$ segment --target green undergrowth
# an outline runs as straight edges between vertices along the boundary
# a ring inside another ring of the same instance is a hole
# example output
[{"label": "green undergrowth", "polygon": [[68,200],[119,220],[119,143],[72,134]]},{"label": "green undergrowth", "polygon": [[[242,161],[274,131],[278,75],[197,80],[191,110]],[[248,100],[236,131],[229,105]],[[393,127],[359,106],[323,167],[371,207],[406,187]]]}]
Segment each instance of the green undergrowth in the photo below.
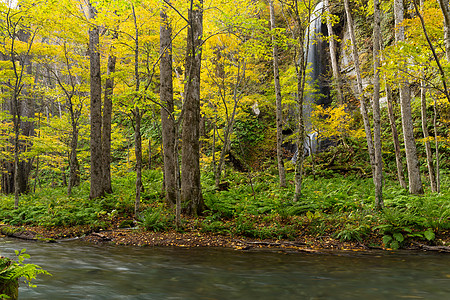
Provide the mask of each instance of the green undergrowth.
[{"label": "green undergrowth", "polygon": [[[180,231],[194,230],[201,233],[240,236],[263,239],[285,239],[294,240],[306,236],[318,239],[330,236],[341,241],[352,241],[390,248],[401,248],[411,241],[441,243],[440,237],[447,235],[450,229],[450,182],[448,174],[443,174],[440,194],[434,194],[427,190],[424,196],[413,196],[399,187],[397,183],[386,179],[384,186],[384,193],[385,208],[381,211],[374,210],[373,179],[352,175],[348,176],[336,175],[323,177],[308,175],[304,177],[300,201],[293,202],[294,192],[294,173],[288,168],[287,178],[288,188],[279,188],[276,169],[270,167],[263,172],[251,172],[247,173],[229,172],[223,181],[228,183],[228,190],[216,191],[212,173],[204,173],[202,177],[203,196],[207,209],[203,216],[193,219],[182,218]],[[127,176],[113,179],[114,193],[98,200],[89,200],[89,183],[85,182],[79,187],[75,188],[71,197],[67,197],[65,188],[41,188],[33,194],[21,196],[19,209],[13,210],[13,198],[9,196],[0,196],[0,221],[7,224],[16,225],[67,226],[88,225],[94,228],[106,228],[111,225],[113,219],[120,216],[122,225],[133,226],[134,208],[135,178],[132,173]],[[138,224],[143,230],[164,231],[175,229],[174,208],[166,206],[162,195],[162,175],[160,170],[146,170],[143,174],[142,208]]]},{"label": "green undergrowth", "polygon": [[[32,193],[20,196],[19,208],[14,210],[14,199],[12,195],[7,196],[3,195],[0,196],[0,220],[4,223],[12,225],[36,225],[48,227],[57,226],[65,226],[90,225],[95,228],[108,227],[108,221],[119,215],[132,217],[134,210],[134,199],[135,175],[130,173],[127,177],[117,178],[113,179],[113,187],[114,193],[106,196],[101,199],[93,200],[89,200],[89,182],[83,182],[79,187],[75,187],[71,196],[67,196],[67,192],[65,187],[44,187],[37,190],[36,193]],[[143,204],[155,202],[159,200],[161,196],[161,182],[162,176],[160,172],[152,170],[143,172],[143,178],[144,190],[141,195]]]},{"label": "green undergrowth", "polygon": [[302,196],[298,202],[293,202],[293,173],[288,173],[287,181],[292,184],[287,188],[279,188],[277,178],[271,175],[253,174],[251,180],[248,174],[235,173],[228,179],[230,190],[217,192],[211,189],[206,192],[204,196],[209,209],[208,216],[201,225],[203,232],[214,232],[241,235],[258,238],[275,238],[294,239],[305,234],[319,238],[331,236],[342,241],[367,242],[374,246],[380,246],[388,248],[399,248],[411,241],[438,243],[437,236],[447,234],[450,227],[450,196],[448,175],[443,175],[441,186],[442,193],[436,194],[428,191],[423,196],[413,196],[398,186],[397,182],[386,180],[384,186],[384,194],[385,208],[381,211],[375,211],[374,206],[373,183],[371,178],[337,175],[321,177],[306,176],[303,181]]}]

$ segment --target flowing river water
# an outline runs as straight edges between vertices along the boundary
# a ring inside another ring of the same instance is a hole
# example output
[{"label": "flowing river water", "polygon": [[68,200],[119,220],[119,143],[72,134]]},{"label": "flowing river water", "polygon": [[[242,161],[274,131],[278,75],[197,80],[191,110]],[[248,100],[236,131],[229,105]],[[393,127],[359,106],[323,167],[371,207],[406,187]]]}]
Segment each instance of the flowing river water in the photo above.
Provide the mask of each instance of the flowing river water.
[{"label": "flowing river water", "polygon": [[413,252],[337,252],[321,254],[292,253],[288,254],[256,251],[244,252],[227,249],[129,247],[85,244],[80,242],[44,243],[31,242],[4,238],[0,240],[0,255],[14,257],[14,250],[26,249],[31,258],[28,262],[40,265],[54,276],[41,276],[33,282],[37,287],[31,288],[22,283],[19,292],[19,299],[284,299],[450,299],[450,255],[433,253]]}]

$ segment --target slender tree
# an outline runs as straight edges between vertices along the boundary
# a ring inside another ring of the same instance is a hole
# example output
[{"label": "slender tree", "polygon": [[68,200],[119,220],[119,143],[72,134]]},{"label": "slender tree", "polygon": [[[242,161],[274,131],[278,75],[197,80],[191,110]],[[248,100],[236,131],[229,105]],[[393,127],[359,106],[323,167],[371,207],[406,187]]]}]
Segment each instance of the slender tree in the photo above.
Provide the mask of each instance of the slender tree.
[{"label": "slender tree", "polygon": [[423,135],[425,142],[425,147],[427,160],[427,164],[429,176],[430,184],[432,192],[437,192],[437,186],[434,166],[432,154],[431,144],[429,140],[428,123],[427,113],[426,94],[426,89],[424,85],[424,81],[421,81],[421,120]]},{"label": "slender tree", "polygon": [[375,156],[373,143],[370,123],[366,101],[364,94],[363,88],[362,79],[360,68],[359,58],[354,30],[354,24],[353,19],[350,8],[349,0],[344,0],[344,4],[347,20],[348,27],[350,35],[352,53],[355,69],[357,80],[357,97],[360,102],[360,108],[363,119],[367,145],[368,145],[368,149],[373,175],[375,175]]},{"label": "slender tree", "polygon": [[39,27],[32,28],[25,20],[30,12],[30,8],[25,6],[17,8],[12,8],[10,6],[1,11],[2,22],[5,26],[2,35],[9,45],[5,48],[6,52],[1,54],[2,58],[10,67],[13,75],[11,79],[4,82],[6,88],[7,106],[11,116],[13,125],[12,150],[13,150],[13,163],[6,163],[5,167],[7,173],[2,174],[2,190],[7,193],[14,193],[14,207],[18,208],[20,194],[27,192],[29,188],[28,177],[31,170],[31,166],[30,162],[20,157],[21,153],[25,151],[27,144],[24,140],[23,136],[31,136],[34,131],[34,127],[33,122],[26,120],[34,116],[34,105],[29,94],[29,86],[26,81],[26,77],[31,75],[31,52],[36,34],[37,34]]},{"label": "slender tree", "polygon": [[172,69],[172,28],[164,7],[160,13],[161,20],[160,31],[160,99],[162,105],[160,110],[161,118],[164,164],[164,181],[166,202],[175,205],[177,200],[177,188],[178,184],[176,178],[177,151],[175,147],[175,141],[176,137],[175,132],[174,107],[173,92]]},{"label": "slender tree", "polygon": [[292,12],[291,19],[296,28],[291,31],[292,39],[297,41],[294,48],[295,52],[294,57],[294,63],[296,74],[296,85],[297,91],[296,96],[297,120],[297,136],[296,141],[297,151],[297,155],[295,163],[295,191],[293,201],[299,201],[302,195],[303,167],[305,144],[305,123],[303,109],[304,98],[306,82],[306,77],[308,49],[305,45],[308,45],[310,37],[309,30],[309,25],[311,21],[312,10],[312,2],[310,1],[301,2],[296,0],[287,2],[288,7],[287,12]]},{"label": "slender tree", "polygon": [[[403,133],[408,173],[409,187],[409,192],[412,194],[423,194],[423,190],[416,147],[414,135],[414,128],[411,109],[411,96],[410,83],[406,77],[402,77],[399,89],[400,95],[401,112]],[[394,0],[394,7],[395,23],[396,27],[395,36],[396,43],[402,43],[405,39],[404,28],[401,23],[403,22],[404,15],[403,0]]]},{"label": "slender tree", "polygon": [[134,57],[134,74],[135,84],[134,88],[136,104],[132,112],[134,119],[134,142],[135,146],[136,168],[135,195],[135,218],[139,220],[140,208],[141,191],[143,187],[142,182],[142,140],[141,127],[142,117],[145,111],[141,110],[139,106],[140,99],[142,99],[142,95],[140,95],[140,88],[141,80],[139,70],[139,27],[137,23],[137,17],[134,5],[131,5],[134,28],[134,43],[133,47]]},{"label": "slender tree", "polygon": [[399,183],[402,188],[407,189],[408,187],[405,181],[404,176],[402,159],[399,139],[396,122],[396,118],[394,114],[393,105],[392,87],[385,81],[386,90],[387,106],[389,119],[392,135],[394,145],[394,149],[396,161],[397,176]]},{"label": "slender tree", "polygon": [[331,21],[331,16],[329,0],[324,0],[324,8],[327,15],[326,21],[328,33],[329,50],[333,76],[333,86],[337,93],[339,104],[342,105],[344,104],[344,99],[341,82],[341,77],[337,60],[336,43],[333,30],[333,25]]},{"label": "slender tree", "polygon": [[269,0],[270,17],[270,21],[272,33],[272,39],[273,61],[274,83],[275,92],[276,100],[276,123],[277,155],[278,172],[279,174],[280,187],[286,187],[285,169],[283,159],[283,148],[282,150],[283,137],[282,128],[283,124],[282,103],[281,88],[279,74],[279,59],[276,30],[275,15],[274,9],[273,0]]},{"label": "slender tree", "polygon": [[374,76],[373,83],[374,87],[373,98],[373,109],[374,131],[374,145],[375,167],[374,181],[375,187],[375,207],[380,210],[383,206],[382,184],[383,182],[382,173],[382,163],[381,140],[381,123],[380,100],[379,102],[380,94],[380,69],[379,71],[380,63],[380,43],[381,39],[380,20],[380,6],[379,0],[374,0],[374,17],[373,40],[373,62]]},{"label": "slender tree", "polygon": [[449,1],[447,0],[438,0],[439,4],[444,17],[444,42],[447,61],[450,62],[450,14]]}]

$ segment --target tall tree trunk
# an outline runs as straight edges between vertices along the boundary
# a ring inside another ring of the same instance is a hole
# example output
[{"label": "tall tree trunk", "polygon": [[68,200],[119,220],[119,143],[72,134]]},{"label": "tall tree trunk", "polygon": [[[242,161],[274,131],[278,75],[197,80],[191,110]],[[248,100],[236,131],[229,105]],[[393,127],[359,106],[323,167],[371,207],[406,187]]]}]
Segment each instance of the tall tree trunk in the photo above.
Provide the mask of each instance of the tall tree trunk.
[{"label": "tall tree trunk", "polygon": [[278,171],[279,175],[280,187],[286,187],[285,169],[283,159],[283,152],[282,145],[283,141],[282,126],[283,125],[282,118],[282,103],[281,88],[279,76],[279,69],[278,52],[277,37],[275,31],[276,27],[273,0],[269,0],[270,15],[270,19],[272,34],[273,60],[274,80],[274,84],[276,99],[276,124],[277,132],[276,136],[277,142],[277,159]]},{"label": "tall tree trunk", "polygon": [[185,204],[186,214],[191,215],[198,215],[202,213],[205,208],[202,195],[200,177],[200,160],[199,137],[200,113],[200,76],[202,49],[203,21],[203,0],[196,1],[191,0],[188,12],[188,21],[189,23],[187,41],[186,76],[184,112],[182,135],[182,153],[181,194],[182,200]]},{"label": "tall tree trunk", "polygon": [[423,81],[421,81],[421,120],[423,135],[425,142],[426,155],[427,159],[427,164],[429,176],[430,184],[432,192],[437,192],[437,186],[435,173],[433,160],[431,146],[429,139],[428,125],[427,116],[426,91]]},{"label": "tall tree trunk", "polygon": [[173,205],[176,204],[177,196],[176,169],[176,157],[177,153],[175,150],[175,131],[174,108],[173,92],[172,69],[172,29],[165,11],[163,8],[160,13],[161,20],[160,33],[160,93],[161,107],[160,112],[161,116],[162,138],[163,143],[164,173],[165,197],[166,202]]},{"label": "tall tree trunk", "polygon": [[[104,196],[103,174],[102,161],[103,163],[102,152],[101,130],[102,128],[102,110],[101,87],[100,52],[99,54],[99,30],[98,26],[94,26],[89,31],[89,46],[90,68],[90,123],[91,127],[90,134],[90,151],[91,155],[90,160],[90,199],[95,199]],[[89,3],[89,10],[91,19],[95,17],[95,13],[91,3]]]},{"label": "tall tree trunk", "polygon": [[344,0],[344,4],[350,36],[351,42],[352,53],[355,69],[357,80],[357,97],[360,102],[360,108],[363,120],[366,138],[370,160],[371,167],[374,177],[375,175],[375,156],[371,130],[366,101],[363,90],[362,80],[359,61],[359,58],[354,30],[354,24],[349,4],[349,0]]},{"label": "tall tree trunk", "polygon": [[380,20],[380,6],[379,0],[374,0],[374,18],[373,41],[373,46],[374,76],[373,83],[374,87],[373,98],[373,109],[374,131],[374,143],[375,165],[374,183],[375,185],[375,206],[378,210],[382,209],[383,205],[382,185],[383,181],[382,174],[382,162],[381,139],[381,119],[380,104],[379,100],[380,96],[380,77],[379,73],[380,61],[380,43],[381,39]]},{"label": "tall tree trunk", "polygon": [[140,213],[140,200],[142,185],[142,148],[141,125],[141,120],[142,116],[138,106],[136,107],[134,112],[135,124],[135,147],[136,167],[136,171],[135,194],[135,209],[134,211],[135,219],[139,219]]},{"label": "tall tree trunk", "polygon": [[296,70],[297,84],[297,89],[296,102],[298,118],[297,120],[298,134],[296,142],[297,150],[297,158],[295,163],[296,167],[295,176],[295,183],[294,202],[299,201],[302,195],[303,167],[305,144],[305,126],[303,110],[304,98],[304,92],[306,80],[306,76],[307,62],[306,58],[308,55],[307,50],[305,54],[305,49],[309,48],[304,46],[309,44],[310,32],[308,30],[312,12],[311,1],[309,1],[308,13],[307,18],[307,22],[302,21],[298,8],[298,0],[294,1],[296,23],[297,23],[299,34],[298,38],[299,44],[296,49],[298,55],[294,58],[294,62]]},{"label": "tall tree trunk", "polygon": [[19,187],[19,151],[19,134],[21,117],[19,111],[19,102],[18,97],[13,96],[13,100],[14,112],[13,116],[14,136],[14,200],[15,198],[14,204],[14,208],[18,210],[20,192]]},{"label": "tall tree trunk", "polygon": [[439,4],[444,17],[444,42],[447,61],[450,62],[450,16],[449,1],[447,0],[439,0]]},{"label": "tall tree trunk", "polygon": [[110,194],[114,191],[112,189],[111,178],[111,171],[110,167],[111,161],[111,126],[113,103],[112,101],[114,84],[114,79],[113,75],[115,71],[116,61],[116,57],[112,54],[108,55],[107,72],[107,77],[105,81],[104,102],[103,107],[102,130],[102,142],[103,162],[102,166],[103,180],[103,186],[104,192]]},{"label": "tall tree trunk", "polygon": [[[409,81],[403,77],[400,84],[400,98],[402,122],[404,140],[408,173],[409,185],[409,192],[412,194],[423,194],[423,188],[420,173],[419,164],[414,135],[414,128],[411,107],[411,94]],[[403,21],[404,11],[402,0],[394,0],[394,9],[396,30],[395,31],[395,39],[397,43],[405,40],[404,28],[400,25]]]},{"label": "tall tree trunk", "polygon": [[433,110],[434,108],[433,121],[434,133],[435,143],[435,147],[436,167],[436,192],[440,194],[440,160],[438,136],[437,119],[437,101],[435,97],[434,98],[434,105]]},{"label": "tall tree trunk", "polygon": [[[338,97],[339,104],[342,105],[344,104],[344,98],[341,83],[341,79],[338,62],[337,63],[336,46],[336,42],[334,38],[333,26],[328,17],[327,20],[327,24],[329,48],[332,69],[333,75],[333,86],[337,93]],[[324,0],[324,7],[327,14],[331,14],[329,0]]]},{"label": "tall tree trunk", "polygon": [[[141,126],[142,114],[137,104],[132,112],[134,116],[135,126],[134,125],[135,134],[135,142],[134,140],[135,148],[136,165],[135,198],[135,219],[140,219],[140,199],[142,186],[142,147]],[[133,17],[135,33],[134,40],[135,44],[134,47],[134,61],[135,91],[137,95],[136,97],[140,98],[139,91],[140,93],[140,85],[139,62],[139,29],[137,23],[137,17],[135,11],[134,5],[131,4]]]}]

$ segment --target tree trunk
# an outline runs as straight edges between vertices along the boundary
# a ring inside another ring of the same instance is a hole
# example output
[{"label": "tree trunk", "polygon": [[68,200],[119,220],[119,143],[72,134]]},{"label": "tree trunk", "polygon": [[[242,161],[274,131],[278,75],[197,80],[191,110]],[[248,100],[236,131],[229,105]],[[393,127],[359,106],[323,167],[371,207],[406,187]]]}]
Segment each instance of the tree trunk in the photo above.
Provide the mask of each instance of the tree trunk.
[{"label": "tree trunk", "polygon": [[434,100],[434,104],[433,125],[434,129],[435,147],[436,167],[436,192],[440,194],[440,163],[438,135],[437,120],[437,101],[435,97]]},{"label": "tree trunk", "polygon": [[[338,97],[339,104],[342,105],[344,104],[344,98],[341,83],[341,79],[338,62],[337,63],[336,47],[332,23],[331,23],[329,18],[327,18],[327,26],[329,41],[328,39],[329,44],[329,48],[332,68],[333,76],[333,85],[337,93]],[[324,7],[327,14],[331,14],[330,9],[329,0],[324,0]]]},{"label": "tree trunk", "polygon": [[[277,142],[277,159],[280,187],[286,187],[285,171],[283,159],[283,152],[282,145],[283,141],[282,126],[283,126],[282,119],[282,103],[281,88],[279,76],[279,72],[278,49],[276,33],[272,32],[273,61],[274,79],[274,84],[276,99],[276,124],[277,132],[276,136]],[[274,7],[273,0],[269,0],[271,30],[274,31],[276,28]]]},{"label": "tree trunk", "polygon": [[381,139],[381,119],[380,104],[379,100],[380,96],[380,77],[379,73],[380,61],[380,43],[381,39],[380,20],[380,13],[379,0],[374,0],[374,18],[373,41],[374,78],[373,81],[374,88],[373,97],[373,109],[374,131],[374,143],[375,165],[374,183],[375,185],[375,209],[381,210],[383,206],[382,183],[383,183],[382,172],[382,162]]},{"label": "tree trunk", "polygon": [[[91,127],[90,132],[90,151],[91,155],[90,160],[90,199],[95,199],[104,196],[103,173],[102,162],[103,164],[102,151],[102,140],[101,142],[102,117],[101,78],[99,45],[99,29],[97,25],[89,30],[89,46],[90,68],[90,123]],[[95,13],[91,3],[89,3],[90,19],[94,18]]]},{"label": "tree trunk", "polygon": [[[411,93],[408,79],[402,77],[400,85],[400,96],[401,112],[403,132],[405,147],[409,184],[409,192],[412,194],[423,194],[423,188],[421,180],[419,165],[414,135],[414,128],[411,109]],[[405,39],[404,28],[400,25],[403,21],[403,16],[404,12],[402,0],[394,0],[394,9],[396,30],[395,31],[395,39],[397,43],[402,41]]]},{"label": "tree trunk", "polygon": [[104,102],[103,108],[102,129],[102,153],[103,162],[102,166],[103,182],[103,186],[104,192],[110,194],[114,191],[112,189],[111,178],[111,171],[110,167],[111,161],[111,125],[113,104],[112,99],[113,95],[114,81],[113,73],[115,72],[116,58],[114,55],[110,54],[108,58],[107,69],[107,77],[105,81]]},{"label": "tree trunk", "polygon": [[403,167],[400,147],[400,143],[399,141],[394,112],[393,111],[393,107],[392,100],[393,102],[392,91],[390,85],[386,83],[386,89],[387,103],[388,113],[390,124],[393,139],[395,155],[396,160],[397,176],[399,183],[402,188],[407,189],[407,185],[404,178]]},{"label": "tree trunk", "polygon": [[134,112],[135,124],[135,149],[136,165],[135,200],[135,209],[134,211],[135,219],[139,219],[140,213],[140,198],[142,186],[142,149],[141,126],[141,120],[142,116],[140,111],[138,107],[136,107]]},{"label": "tree trunk", "polygon": [[[308,29],[311,17],[312,7],[308,8],[307,22],[302,22],[300,14],[298,10],[298,4],[295,0],[295,16],[299,32],[298,41],[299,39],[299,44],[297,48],[298,54],[294,59],[294,62],[296,70],[297,82],[297,89],[296,102],[298,118],[297,119],[298,134],[296,142],[297,150],[297,158],[295,164],[296,165],[295,172],[295,189],[293,202],[299,201],[302,195],[303,166],[305,145],[305,129],[303,109],[304,97],[304,92],[306,80],[306,76],[307,62],[306,58],[308,54],[306,50],[306,54],[304,50],[309,48],[304,46],[309,44],[309,40],[310,34]],[[307,37],[305,42],[304,36]]]},{"label": "tree trunk", "polygon": [[69,162],[70,169],[69,173],[68,190],[67,189],[68,196],[70,196],[73,188],[74,186],[78,186],[80,183],[80,176],[79,163],[77,157],[78,134],[78,129],[77,124],[72,124],[72,136],[70,145]]},{"label": "tree trunk", "polygon": [[370,160],[371,167],[374,177],[375,175],[375,158],[374,149],[371,130],[366,101],[363,90],[362,80],[359,62],[359,58],[354,30],[354,25],[349,4],[349,0],[344,0],[344,4],[350,36],[351,42],[352,53],[357,79],[357,97],[360,102],[360,107],[363,120],[366,138]]},{"label": "tree trunk", "polygon": [[447,61],[450,62],[450,18],[449,1],[447,0],[439,0],[439,4],[444,17],[444,42]]},{"label": "tree trunk", "polygon": [[[135,134],[135,138],[134,142],[135,146],[136,167],[135,196],[135,209],[134,214],[137,221],[140,217],[140,199],[142,187],[142,147],[141,126],[142,114],[140,110],[137,104],[132,112],[134,116],[135,126],[134,125]],[[140,84],[139,61],[139,29],[137,23],[137,17],[135,11],[134,5],[131,4],[134,23],[135,34],[134,39],[135,43],[134,48],[134,62],[135,90],[138,100],[141,96],[137,94],[139,94],[140,90]]]},{"label": "tree trunk", "polygon": [[[29,191],[29,175],[32,166],[30,162],[24,159],[20,160],[20,153],[24,152],[30,145],[25,141],[20,139],[20,135],[27,136],[33,135],[34,131],[34,124],[25,118],[34,118],[34,104],[26,89],[30,87],[24,81],[25,74],[31,75],[31,60],[30,53],[35,34],[31,35],[31,33],[20,29],[20,21],[12,20],[9,16],[7,20],[8,26],[8,36],[6,37],[11,43],[9,52],[4,59],[9,61],[14,75],[13,79],[7,83],[8,87],[11,91],[11,97],[8,102],[9,106],[9,110],[12,116],[13,128],[14,135],[12,139],[12,149],[14,158],[12,163],[5,163],[6,172],[2,174],[2,190],[7,193],[14,193],[14,208],[17,209],[19,204],[19,195]],[[27,45],[25,53],[18,54],[16,44],[17,39]],[[26,120],[21,120],[23,116]],[[20,64],[20,68],[16,67]]]},{"label": "tree trunk", "polygon": [[186,214],[191,215],[198,215],[202,213],[205,208],[202,196],[200,177],[200,160],[199,137],[200,111],[200,79],[202,48],[203,22],[203,0],[198,1],[191,0],[188,12],[188,21],[189,23],[187,41],[186,76],[184,112],[182,136],[182,153],[181,196],[182,200],[185,204]]},{"label": "tree trunk", "polygon": [[176,157],[177,153],[175,150],[175,131],[174,108],[173,92],[172,69],[172,29],[164,9],[160,13],[161,18],[160,35],[160,90],[161,110],[160,108],[162,133],[164,170],[165,199],[167,203],[172,205],[176,204],[177,195],[176,170]]},{"label": "tree trunk", "polygon": [[429,139],[427,115],[426,92],[423,81],[421,81],[421,120],[423,135],[425,142],[426,155],[427,159],[427,164],[431,188],[432,192],[437,192],[437,186],[435,173],[433,160],[431,146]]}]

